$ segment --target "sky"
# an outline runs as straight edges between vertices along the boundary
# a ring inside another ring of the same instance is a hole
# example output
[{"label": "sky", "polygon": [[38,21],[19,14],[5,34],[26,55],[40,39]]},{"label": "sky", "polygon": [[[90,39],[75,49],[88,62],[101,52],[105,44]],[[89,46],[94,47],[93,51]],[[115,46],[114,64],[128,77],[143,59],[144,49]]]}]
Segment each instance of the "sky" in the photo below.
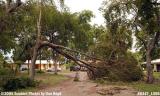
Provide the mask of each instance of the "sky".
[{"label": "sky", "polygon": [[99,11],[100,6],[101,8],[102,2],[105,0],[64,0],[66,5],[68,6],[71,12],[79,12],[83,10],[88,10],[92,11],[95,16],[95,18],[93,18],[91,24],[93,24],[104,25],[104,21],[105,21],[102,15],[103,13]]},{"label": "sky", "polygon": [[[83,11],[84,10],[88,10],[92,11],[95,16],[96,17],[92,19],[91,23],[92,25],[95,24],[101,25],[105,25],[104,21],[105,21],[102,15],[103,13],[99,11],[100,6],[101,8],[102,2],[105,0],[64,0],[65,4],[65,6],[66,4],[68,8],[69,6],[69,8],[72,13],[77,12]],[[54,0],[57,5],[58,3],[57,2],[59,1],[55,0]],[[27,0],[23,0],[21,1],[25,1]]]}]

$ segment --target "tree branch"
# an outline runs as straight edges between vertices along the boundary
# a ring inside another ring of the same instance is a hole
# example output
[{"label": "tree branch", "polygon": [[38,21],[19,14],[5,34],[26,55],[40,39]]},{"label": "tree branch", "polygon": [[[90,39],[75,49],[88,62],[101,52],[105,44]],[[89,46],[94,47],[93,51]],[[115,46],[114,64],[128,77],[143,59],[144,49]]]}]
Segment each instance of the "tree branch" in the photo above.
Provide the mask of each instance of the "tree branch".
[{"label": "tree branch", "polygon": [[61,45],[54,44],[47,41],[42,41],[41,44],[42,46],[46,46],[47,45],[51,47],[53,47],[54,45],[55,48],[64,49],[67,51],[78,53],[80,53],[80,54],[92,59],[103,61],[105,61],[103,59],[94,57],[92,56],[90,56],[86,54],[79,51],[74,50],[63,46]]},{"label": "tree branch", "polygon": [[[69,59],[73,60],[74,61],[79,64],[81,63],[87,66],[94,68],[97,68],[95,66],[91,65],[90,64],[85,62],[85,61],[80,60],[72,56],[71,55],[59,50],[59,49],[54,48],[55,51]],[[78,61],[79,61],[79,62],[78,63]]]},{"label": "tree branch", "polygon": [[139,39],[142,43],[145,49],[147,50],[147,45],[143,39],[137,35],[137,37],[136,35],[137,39]]},{"label": "tree branch", "polygon": [[156,32],[152,42],[151,41],[150,47],[152,51],[153,47],[154,49],[156,42],[157,44],[160,38],[160,29],[159,31],[160,25],[160,16],[158,12],[157,17],[157,21],[158,27],[159,27],[157,32]]},{"label": "tree branch", "polygon": [[160,5],[160,3],[154,2],[151,4],[158,6],[156,5]]},{"label": "tree branch", "polygon": [[[53,50],[55,50],[58,53],[67,58],[67,59],[70,59],[72,60],[80,66],[86,67],[88,69],[93,72],[94,75],[94,68],[97,68],[88,64],[84,62],[82,60],[80,60],[73,57],[74,57],[62,51],[58,50],[59,49],[53,48]],[[79,62],[78,62],[79,61]],[[81,62],[81,63],[80,62]],[[83,62],[83,63],[82,62]],[[81,64],[82,63],[82,64]]]},{"label": "tree branch", "polygon": [[7,0],[6,10],[7,14],[10,13],[11,13],[15,10],[22,4],[21,0],[16,0],[16,2],[13,6],[12,4],[11,6],[12,0]]}]

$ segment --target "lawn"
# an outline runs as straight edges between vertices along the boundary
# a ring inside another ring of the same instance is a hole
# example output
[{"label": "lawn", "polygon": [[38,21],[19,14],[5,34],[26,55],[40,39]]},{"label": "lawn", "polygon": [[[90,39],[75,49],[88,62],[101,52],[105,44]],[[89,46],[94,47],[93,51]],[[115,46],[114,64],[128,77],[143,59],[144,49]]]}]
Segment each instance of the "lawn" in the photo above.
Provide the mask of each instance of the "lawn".
[{"label": "lawn", "polygon": [[[41,73],[43,74],[36,73],[35,79],[39,81],[40,81],[40,82],[39,86],[35,88],[33,87],[29,88],[31,87],[24,89],[17,90],[20,92],[24,92],[35,91],[48,87],[56,86],[55,85],[60,83],[68,79],[68,77],[61,75],[56,75],[48,73]],[[27,76],[27,75],[28,74],[24,73],[20,75]]]},{"label": "lawn", "polygon": [[36,76],[36,80],[38,80],[42,81],[43,84],[53,86],[61,82],[62,81],[69,79],[68,78],[62,75],[58,75],[46,73],[42,74],[37,74]]},{"label": "lawn", "polygon": [[[103,83],[101,84],[111,85],[126,86],[132,87],[133,88],[137,90],[137,91],[150,92],[160,92],[160,81],[156,82],[153,84],[148,84],[144,81],[130,82],[117,82],[103,81],[104,82],[98,81],[99,82]],[[154,72],[154,76],[156,79],[160,79],[160,72]]]},{"label": "lawn", "polygon": [[154,74],[153,74],[156,79],[160,79],[160,72],[154,72]]},{"label": "lawn", "polygon": [[160,83],[152,84],[147,84],[144,82],[132,82],[134,83],[130,83],[129,86],[130,86],[138,90],[138,91],[149,92],[159,92],[160,90]]},{"label": "lawn", "polygon": [[[130,84],[131,86],[140,91],[153,92],[159,92],[160,90],[160,81],[157,82],[153,84],[147,84],[144,82],[134,82]],[[155,79],[160,79],[160,72],[154,72],[154,74],[153,74]]]}]

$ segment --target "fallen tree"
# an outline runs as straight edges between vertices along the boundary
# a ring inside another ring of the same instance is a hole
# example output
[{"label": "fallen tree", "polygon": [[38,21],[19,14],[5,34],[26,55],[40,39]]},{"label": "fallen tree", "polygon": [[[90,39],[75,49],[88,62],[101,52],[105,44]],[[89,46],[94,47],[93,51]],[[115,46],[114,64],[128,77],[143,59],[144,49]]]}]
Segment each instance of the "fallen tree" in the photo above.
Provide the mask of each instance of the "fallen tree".
[{"label": "fallen tree", "polygon": [[[78,51],[72,50],[68,48],[61,45],[54,44],[47,41],[42,41],[41,38],[41,21],[42,15],[41,8],[40,6],[39,17],[37,21],[37,36],[35,46],[33,48],[33,52],[31,61],[30,72],[30,79],[34,79],[35,75],[35,63],[38,53],[38,52],[42,47],[47,46],[51,48],[57,52],[58,53],[64,56],[69,59],[73,60],[73,61],[81,66],[85,66],[87,68],[94,74],[94,72],[92,68],[96,68],[95,67],[86,62],[83,61],[75,58],[72,56],[62,51],[62,49],[68,50],[69,51],[76,52],[80,53]],[[42,2],[42,0],[40,3],[41,6]],[[86,55],[86,56],[90,57],[87,55]],[[92,57],[92,58],[96,59],[93,57]],[[81,62],[82,64],[79,63]],[[85,55],[84,53],[83,55]]]},{"label": "fallen tree", "polygon": [[[138,63],[132,55],[128,54],[124,55],[126,56],[118,60],[113,60],[101,61],[95,57],[89,56],[92,60],[90,60],[90,62],[83,60],[78,59],[70,54],[64,51],[69,50],[69,52],[76,52],[76,51],[68,48],[61,45],[54,44],[47,41],[42,41],[40,40],[38,44],[37,52],[38,51],[43,47],[47,46],[51,48],[59,54],[73,61],[79,65],[80,66],[84,67],[88,69],[88,75],[90,79],[105,78],[106,80],[117,81],[136,81],[141,79],[143,75],[141,70],[139,66],[138,67]],[[31,75],[34,76],[34,73],[30,72]],[[36,65],[33,62],[32,66]],[[36,58],[33,59],[36,60]],[[33,77],[32,79],[34,79]]]},{"label": "fallen tree", "polygon": [[[96,68],[100,68],[101,67],[97,67],[92,64],[94,62],[89,63],[86,61],[81,60],[76,58],[77,57],[73,57],[72,55],[65,53],[67,52],[61,51],[65,49],[73,52],[79,52],[74,50],[73,51],[70,49],[61,45],[54,44],[47,41],[41,41],[40,38],[34,47],[34,50],[31,63],[30,76],[31,79],[34,79],[35,71],[34,72],[35,68],[35,63],[37,56],[38,51],[43,47],[47,46],[51,48],[58,53],[63,56],[66,57],[66,58],[71,60],[78,64],[80,66],[85,67],[94,74],[94,72]],[[93,58],[98,60],[100,60],[96,58],[91,56],[86,55],[86,56],[92,58],[93,60]]]},{"label": "fallen tree", "polygon": [[[56,45],[58,44],[51,43],[48,41],[43,41],[43,39],[41,39],[41,17],[42,19],[41,6],[40,8],[39,17],[37,23],[37,36],[36,40],[35,45],[32,49],[33,49],[32,60],[31,58],[30,75],[30,79],[34,79],[35,75],[35,63],[38,53],[39,50],[43,47],[47,46],[51,48],[59,54],[73,61],[79,65],[87,68],[88,70],[88,75],[90,79],[102,78],[106,77],[108,79],[106,80],[117,81],[117,80],[124,81],[136,81],[141,79],[142,77],[142,73],[138,66],[137,67],[138,63],[133,56],[129,55],[128,54],[124,52],[123,54],[123,58],[117,59],[119,60],[111,59],[112,56],[108,56],[111,57],[107,60],[105,60],[91,56],[90,56],[78,51],[70,49],[61,45]],[[91,62],[86,61],[78,59],[70,54],[64,51],[66,51],[76,53],[80,53],[80,54],[85,56],[91,59]],[[113,53],[112,51],[110,55],[114,54]],[[107,48],[103,49],[106,50],[106,49]]]}]

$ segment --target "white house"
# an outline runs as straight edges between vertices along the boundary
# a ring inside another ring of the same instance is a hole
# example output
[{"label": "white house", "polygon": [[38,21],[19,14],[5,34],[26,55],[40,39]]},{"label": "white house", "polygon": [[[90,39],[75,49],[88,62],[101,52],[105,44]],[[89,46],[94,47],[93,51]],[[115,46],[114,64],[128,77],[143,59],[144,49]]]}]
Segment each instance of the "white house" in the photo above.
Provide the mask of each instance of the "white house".
[{"label": "white house", "polygon": [[[160,72],[160,59],[154,59],[156,60],[152,60],[151,63],[153,66],[153,71],[158,72]],[[142,65],[146,65],[146,62],[143,62]]]},{"label": "white house", "polygon": [[[53,60],[36,60],[35,65],[35,69],[40,69],[40,66],[42,70],[46,70],[50,68],[53,68],[55,63]],[[21,65],[21,70],[23,68],[27,68],[27,70],[29,65],[30,67],[31,61],[32,60],[27,60],[24,62],[25,63]],[[57,63],[57,68],[60,68],[59,64],[61,63],[57,62],[56,65]]]}]

